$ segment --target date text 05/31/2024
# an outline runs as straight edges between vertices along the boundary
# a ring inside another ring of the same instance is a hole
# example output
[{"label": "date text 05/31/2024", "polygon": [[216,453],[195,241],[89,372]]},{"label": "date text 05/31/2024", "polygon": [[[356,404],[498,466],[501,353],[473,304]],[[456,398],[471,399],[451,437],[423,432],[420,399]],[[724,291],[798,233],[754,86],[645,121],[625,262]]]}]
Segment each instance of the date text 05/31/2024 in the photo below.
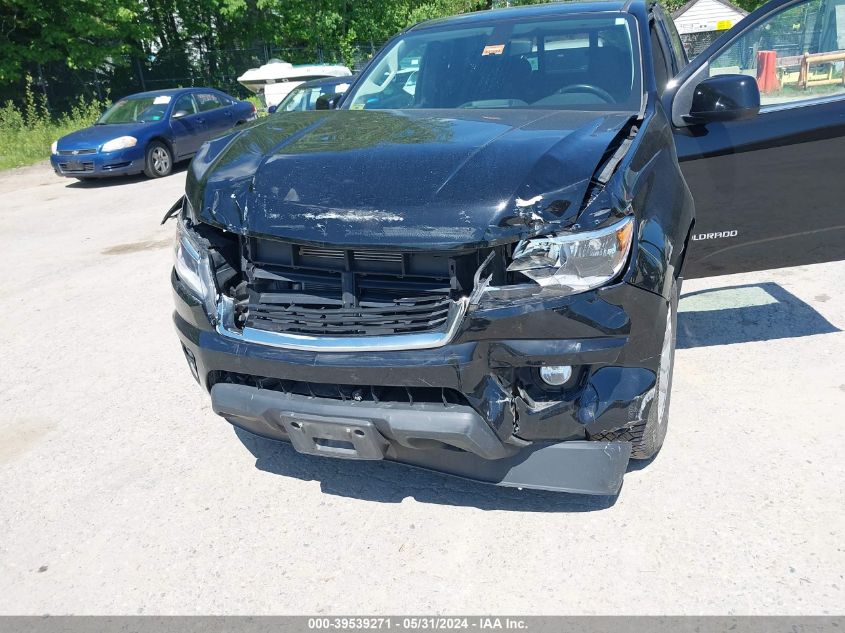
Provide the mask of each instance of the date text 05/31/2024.
[{"label": "date text 05/31/2024", "polygon": [[383,617],[319,617],[308,619],[308,629],[315,631],[342,630],[496,630],[527,630],[527,624],[524,619],[503,617],[403,617],[399,618]]}]

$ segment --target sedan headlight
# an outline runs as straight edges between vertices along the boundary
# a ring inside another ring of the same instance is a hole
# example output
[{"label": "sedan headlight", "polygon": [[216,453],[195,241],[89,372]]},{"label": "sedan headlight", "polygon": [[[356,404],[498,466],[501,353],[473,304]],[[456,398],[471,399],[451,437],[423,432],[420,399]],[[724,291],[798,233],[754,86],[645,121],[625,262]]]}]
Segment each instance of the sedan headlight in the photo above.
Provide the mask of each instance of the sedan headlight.
[{"label": "sedan headlight", "polygon": [[111,140],[105,143],[102,147],[102,152],[107,152],[134,147],[137,143],[137,138],[130,136],[123,136]]},{"label": "sedan headlight", "polygon": [[520,242],[514,252],[512,261],[506,270],[519,272],[542,287],[557,287],[572,293],[582,292],[605,284],[618,275],[626,263],[632,240],[634,224],[633,218],[629,216],[622,220],[602,229],[584,232],[564,233],[552,236],[529,239]]},{"label": "sedan headlight", "polygon": [[213,277],[209,253],[207,249],[201,245],[189,229],[188,230],[180,220],[178,227],[178,233],[176,242],[174,267],[178,277],[192,294],[205,305],[209,318],[214,319],[216,311],[216,288]]},{"label": "sedan headlight", "polygon": [[56,139],[51,145],[51,152],[54,156],[55,155],[58,153],[57,145],[58,141]]}]

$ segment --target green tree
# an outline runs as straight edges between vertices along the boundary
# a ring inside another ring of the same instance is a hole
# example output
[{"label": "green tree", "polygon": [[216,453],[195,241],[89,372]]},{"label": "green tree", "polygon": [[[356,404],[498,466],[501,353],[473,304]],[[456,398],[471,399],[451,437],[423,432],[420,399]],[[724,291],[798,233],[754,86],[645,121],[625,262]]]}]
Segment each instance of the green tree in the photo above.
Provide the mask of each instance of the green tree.
[{"label": "green tree", "polygon": [[75,0],[71,2],[57,2],[49,0],[0,0],[0,31],[4,35],[0,40],[0,84],[21,81],[24,68],[27,64],[63,61],[71,68],[95,68],[110,58],[128,51],[140,41],[151,36],[150,28],[141,21],[145,3],[141,0]]}]

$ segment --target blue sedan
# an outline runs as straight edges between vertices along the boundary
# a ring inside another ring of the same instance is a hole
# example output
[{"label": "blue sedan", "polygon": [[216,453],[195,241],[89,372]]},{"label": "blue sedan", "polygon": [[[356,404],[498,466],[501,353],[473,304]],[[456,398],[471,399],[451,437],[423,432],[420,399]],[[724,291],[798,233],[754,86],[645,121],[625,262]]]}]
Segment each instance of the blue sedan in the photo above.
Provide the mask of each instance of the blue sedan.
[{"label": "blue sedan", "polygon": [[124,174],[144,173],[152,179],[170,174],[175,163],[193,156],[204,142],[221,135],[231,128],[255,118],[255,107],[250,102],[242,101],[212,88],[188,88],[139,93],[120,99],[104,112],[94,125],[67,135],[54,142],[51,149],[51,164],[58,175],[83,179]]}]

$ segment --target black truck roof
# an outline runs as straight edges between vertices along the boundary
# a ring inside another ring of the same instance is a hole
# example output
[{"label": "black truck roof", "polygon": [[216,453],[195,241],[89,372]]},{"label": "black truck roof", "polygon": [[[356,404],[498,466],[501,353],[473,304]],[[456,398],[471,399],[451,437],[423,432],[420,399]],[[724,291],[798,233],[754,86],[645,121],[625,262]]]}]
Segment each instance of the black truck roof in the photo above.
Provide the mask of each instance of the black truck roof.
[{"label": "black truck roof", "polygon": [[585,1],[556,2],[543,4],[479,11],[426,21],[413,26],[410,30],[424,30],[430,28],[438,28],[456,25],[465,25],[517,18],[530,18],[581,13],[604,12],[621,12],[637,14],[644,14],[651,3],[649,0],[589,0]]}]

